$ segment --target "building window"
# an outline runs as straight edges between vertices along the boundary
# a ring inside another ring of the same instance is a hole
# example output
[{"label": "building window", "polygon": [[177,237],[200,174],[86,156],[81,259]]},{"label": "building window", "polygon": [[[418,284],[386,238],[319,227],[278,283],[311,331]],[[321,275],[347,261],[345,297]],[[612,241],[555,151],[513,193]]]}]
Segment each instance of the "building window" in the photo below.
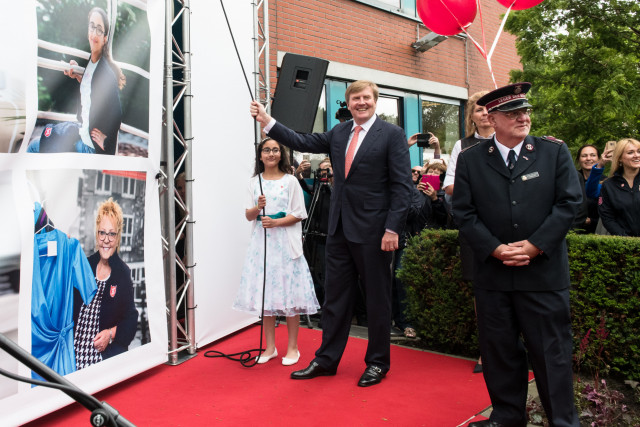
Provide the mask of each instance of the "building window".
[{"label": "building window", "polygon": [[130,251],[132,243],[133,235],[133,226],[134,220],[133,215],[123,215],[123,226],[121,240],[121,247],[123,250]]},{"label": "building window", "polygon": [[111,194],[111,187],[112,177],[109,175],[101,173],[103,172],[98,172],[96,182],[96,186],[95,190],[96,194]]},{"label": "building window", "polygon": [[319,100],[316,116],[314,121],[312,133],[318,133],[325,132],[327,129],[327,118],[326,95],[326,85],[323,85],[321,96]]},{"label": "building window", "polygon": [[124,177],[122,180],[122,193],[123,197],[130,198],[135,198],[135,179]]},{"label": "building window", "polygon": [[377,0],[383,3],[388,4],[395,7],[400,8],[401,4],[401,0]]},{"label": "building window", "polygon": [[398,126],[403,128],[402,121],[400,115],[400,98],[388,96],[380,95],[377,102],[376,114],[378,115],[380,119]]},{"label": "building window", "polygon": [[[460,137],[460,118],[461,110],[459,102],[455,101],[428,99],[424,97],[422,99],[422,133],[432,132],[439,139],[441,148],[443,154],[450,154],[454,144]],[[431,157],[433,149],[424,149],[425,157]]]},{"label": "building window", "polygon": [[353,0],[357,2],[365,4],[372,7],[384,10],[405,16],[408,16],[412,18],[417,18],[416,7],[417,0]]}]

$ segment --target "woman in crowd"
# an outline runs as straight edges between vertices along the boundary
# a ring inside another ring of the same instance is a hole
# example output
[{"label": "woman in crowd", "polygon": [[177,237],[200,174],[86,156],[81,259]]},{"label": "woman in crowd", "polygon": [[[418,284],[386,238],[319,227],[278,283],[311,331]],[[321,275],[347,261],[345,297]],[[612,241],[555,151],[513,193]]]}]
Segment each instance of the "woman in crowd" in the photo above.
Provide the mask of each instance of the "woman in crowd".
[{"label": "woman in crowd", "polygon": [[[282,365],[292,365],[298,362],[300,355],[297,340],[300,314],[315,314],[319,307],[309,269],[303,254],[301,220],[307,218],[302,191],[295,177],[291,175],[287,152],[283,146],[273,139],[266,138],[259,144],[253,179],[250,180],[246,203],[245,218],[253,223],[251,238],[245,259],[239,288],[233,308],[260,316],[263,297],[263,280],[265,280],[263,324],[265,333],[266,345],[264,353],[257,358],[257,363],[265,363],[278,356],[275,342],[275,323],[277,315],[286,316],[288,335],[287,353],[282,360]],[[266,273],[264,267],[264,238],[267,242]]]},{"label": "woman in crowd", "polygon": [[[78,94],[79,104],[77,115],[78,123],[62,123],[45,130],[41,138],[30,143],[27,152],[70,152],[109,154],[116,154],[118,132],[122,121],[122,114],[119,96],[119,91],[124,85],[126,79],[119,67],[115,64],[110,55],[110,27],[106,11],[95,6],[88,14],[88,37],[91,55],[83,74],[76,73],[73,68],[79,64],[74,60],[70,60],[69,69],[63,74],[80,82]],[[63,137],[52,140],[48,139],[57,132],[65,133]]]},{"label": "woman in crowd", "polygon": [[578,167],[578,175],[585,189],[584,193],[587,213],[587,217],[582,224],[576,226],[588,233],[594,233],[599,219],[598,208],[598,200],[601,185],[600,182],[606,163],[610,162],[613,153],[613,149],[606,149],[601,156],[597,147],[589,144],[581,146],[576,155],[576,160]]},{"label": "woman in crowd", "polygon": [[632,138],[626,138],[618,141],[613,154],[611,170],[609,178],[603,182],[600,195],[599,213],[603,224],[607,231],[613,235],[628,236],[640,236],[640,174],[640,141]]},{"label": "woman in crowd", "polygon": [[130,269],[118,255],[123,227],[123,213],[118,203],[109,198],[98,207],[96,219],[96,252],[88,258],[92,270],[98,287],[96,295],[88,305],[83,303],[78,293],[75,294],[74,307],[75,338],[74,343],[77,370],[127,351],[136,333],[138,320],[138,313],[134,304],[133,286]]}]

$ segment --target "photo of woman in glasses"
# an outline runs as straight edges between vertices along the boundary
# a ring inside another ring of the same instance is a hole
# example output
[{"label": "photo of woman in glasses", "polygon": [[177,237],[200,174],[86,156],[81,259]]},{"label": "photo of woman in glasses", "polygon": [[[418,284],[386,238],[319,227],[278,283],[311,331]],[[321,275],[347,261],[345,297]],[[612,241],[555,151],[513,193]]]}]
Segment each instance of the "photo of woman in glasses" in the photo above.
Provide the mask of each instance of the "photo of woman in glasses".
[{"label": "photo of woman in glasses", "polygon": [[77,122],[65,122],[45,125],[39,140],[35,139],[28,144],[27,152],[71,152],[109,154],[116,154],[118,134],[122,121],[122,110],[120,102],[120,91],[125,86],[126,79],[120,68],[115,63],[110,56],[111,32],[107,14],[101,7],[93,7],[88,15],[87,35],[90,48],[90,57],[83,71],[75,60],[70,60],[68,69],[63,74],[78,81]]},{"label": "photo of woman in glasses", "polygon": [[88,258],[98,289],[96,295],[89,304],[84,304],[76,292],[74,303],[74,321],[75,327],[74,344],[76,359],[76,369],[80,369],[127,351],[136,333],[138,314],[134,304],[134,295],[130,269],[118,255],[123,227],[123,213],[118,203],[109,198],[98,207],[95,224],[96,252]]}]

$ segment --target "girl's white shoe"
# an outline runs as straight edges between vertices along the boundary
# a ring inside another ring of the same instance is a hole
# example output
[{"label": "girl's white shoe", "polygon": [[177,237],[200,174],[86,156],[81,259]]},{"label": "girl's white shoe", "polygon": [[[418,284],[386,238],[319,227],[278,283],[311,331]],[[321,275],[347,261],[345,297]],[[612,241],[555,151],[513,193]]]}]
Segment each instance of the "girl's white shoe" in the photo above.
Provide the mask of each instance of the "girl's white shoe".
[{"label": "girl's white shoe", "polygon": [[299,360],[300,356],[300,352],[298,350],[297,352],[297,357],[295,358],[291,358],[283,357],[282,360],[282,365],[287,366],[293,365],[297,363]]},{"label": "girl's white shoe", "polygon": [[274,358],[278,356],[277,349],[275,349],[273,353],[274,354],[268,355],[270,356],[261,355],[256,358],[257,360],[256,364],[263,364]]}]

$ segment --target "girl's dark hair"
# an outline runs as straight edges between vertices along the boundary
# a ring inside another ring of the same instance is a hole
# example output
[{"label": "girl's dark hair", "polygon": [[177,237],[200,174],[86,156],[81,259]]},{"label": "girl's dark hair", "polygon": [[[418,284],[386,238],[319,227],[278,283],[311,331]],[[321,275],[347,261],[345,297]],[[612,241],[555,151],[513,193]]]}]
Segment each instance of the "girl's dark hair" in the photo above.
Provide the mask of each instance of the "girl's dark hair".
[{"label": "girl's dark hair", "polygon": [[585,144],[579,148],[576,154],[575,161],[578,168],[580,171],[579,161],[581,154],[581,153],[585,148],[590,147],[594,148],[596,151],[598,159],[600,158],[600,152],[598,148],[594,145],[590,144]]},{"label": "girl's dark hair", "polygon": [[262,149],[267,141],[273,141],[277,143],[280,150],[280,160],[278,164],[278,169],[283,172],[287,174],[292,174],[289,158],[288,150],[282,144],[275,140],[271,138],[267,137],[262,140],[259,144],[257,148],[256,155],[256,160],[254,170],[254,176],[264,172],[264,163],[260,160]]},{"label": "girl's dark hair", "polygon": [[92,14],[96,13],[100,15],[104,23],[105,28],[104,29],[105,34],[108,38],[108,42],[104,44],[102,52],[102,56],[108,63],[112,69],[115,75],[118,82],[119,89],[122,90],[126,83],[126,78],[123,73],[119,66],[115,63],[111,57],[110,52],[109,46],[111,45],[110,29],[110,25],[107,14],[102,8],[98,7],[93,7],[89,12],[88,16],[88,20],[90,20]]}]

